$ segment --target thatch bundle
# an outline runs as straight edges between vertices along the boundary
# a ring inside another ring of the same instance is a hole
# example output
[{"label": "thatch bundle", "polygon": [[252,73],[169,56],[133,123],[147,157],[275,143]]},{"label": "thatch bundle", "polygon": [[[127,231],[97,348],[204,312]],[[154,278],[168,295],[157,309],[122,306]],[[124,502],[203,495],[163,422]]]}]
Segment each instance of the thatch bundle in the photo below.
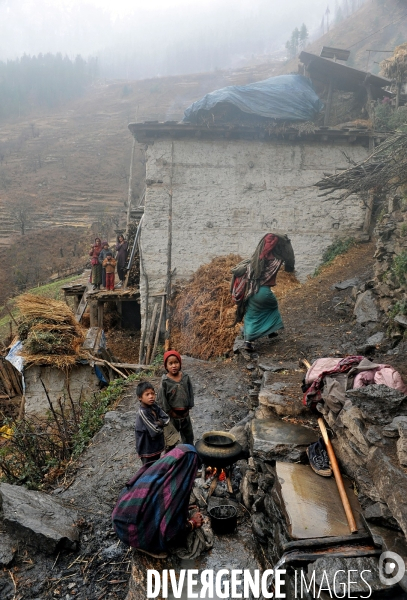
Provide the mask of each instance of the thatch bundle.
[{"label": "thatch bundle", "polygon": [[48,364],[63,367],[73,364],[80,355],[80,350],[84,340],[84,329],[76,322],[73,312],[64,302],[53,300],[30,294],[25,294],[15,301],[20,314],[19,329],[20,340],[24,342],[24,349],[22,353],[26,361],[32,364]]},{"label": "thatch bundle", "polygon": [[[230,294],[231,271],[242,259],[239,255],[230,255],[216,258],[209,263],[200,267],[188,282],[178,285],[173,296],[172,307],[172,318],[171,345],[182,353],[206,360],[223,355],[232,349],[235,338],[239,333],[242,323],[233,326],[236,313],[236,308]],[[278,275],[276,288],[273,288],[278,298],[282,298],[300,284],[292,273],[287,273],[281,269]]]},{"label": "thatch bundle", "polygon": [[208,264],[201,266],[187,283],[179,285],[176,289],[173,298],[171,338],[171,345],[181,353],[204,359],[220,356],[231,349],[235,338],[240,329],[240,325],[231,328],[234,320],[235,306],[230,295],[231,269],[243,259],[239,255],[231,255],[215,258]]}]

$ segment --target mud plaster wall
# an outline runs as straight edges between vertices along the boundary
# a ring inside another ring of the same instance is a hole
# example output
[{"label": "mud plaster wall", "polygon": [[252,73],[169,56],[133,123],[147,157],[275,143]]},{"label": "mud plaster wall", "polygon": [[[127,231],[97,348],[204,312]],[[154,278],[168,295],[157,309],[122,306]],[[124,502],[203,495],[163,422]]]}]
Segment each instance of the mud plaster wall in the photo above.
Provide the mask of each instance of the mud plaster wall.
[{"label": "mud plaster wall", "polygon": [[[33,366],[24,370],[25,388],[25,410],[26,414],[33,414],[42,415],[51,410],[40,379],[41,378],[46,388],[51,401],[56,410],[59,410],[58,405],[58,399],[70,403],[67,391],[67,384],[65,372],[55,368],[47,366]],[[72,399],[76,403],[80,398],[85,398],[94,392],[98,390],[98,379],[94,371],[90,365],[73,366],[69,373],[69,388]]]},{"label": "mud plaster wall", "polygon": [[[295,251],[297,276],[303,281],[319,265],[324,250],[338,237],[360,236],[363,232],[365,208],[359,199],[351,197],[341,203],[331,199],[318,197],[318,190],[312,185],[324,175],[349,166],[342,150],[356,163],[366,158],[368,151],[365,147],[327,143],[313,143],[210,140],[157,140],[146,149],[146,179],[145,220],[141,237],[143,259],[142,266],[148,276],[149,294],[164,291],[167,271],[169,193],[172,189],[172,248],[171,265],[176,280],[188,277],[201,265],[220,255],[236,253],[244,257],[251,255],[263,233],[275,230],[286,232],[291,239]],[[141,298],[145,296],[145,280],[141,277]],[[142,314],[146,311],[142,301]]]}]

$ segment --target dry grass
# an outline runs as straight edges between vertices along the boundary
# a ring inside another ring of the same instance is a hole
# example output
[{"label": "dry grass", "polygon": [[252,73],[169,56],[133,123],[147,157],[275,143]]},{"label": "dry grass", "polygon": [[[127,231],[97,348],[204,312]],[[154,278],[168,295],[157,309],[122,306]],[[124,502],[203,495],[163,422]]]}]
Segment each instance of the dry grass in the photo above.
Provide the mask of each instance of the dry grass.
[{"label": "dry grass", "polygon": [[232,348],[234,339],[239,331],[240,325],[232,327],[235,315],[235,306],[230,295],[231,269],[242,260],[239,255],[230,255],[216,258],[209,263],[200,267],[188,282],[179,285],[173,297],[171,345],[182,353],[206,360],[215,357],[223,355]]},{"label": "dry grass", "polygon": [[64,302],[53,300],[30,294],[26,294],[19,297],[16,301],[16,305],[19,311],[20,317],[19,327],[20,337],[24,342],[24,348],[21,354],[29,364],[46,365],[52,365],[62,369],[71,366],[81,355],[81,349],[85,336],[85,330],[76,322],[73,312]]}]

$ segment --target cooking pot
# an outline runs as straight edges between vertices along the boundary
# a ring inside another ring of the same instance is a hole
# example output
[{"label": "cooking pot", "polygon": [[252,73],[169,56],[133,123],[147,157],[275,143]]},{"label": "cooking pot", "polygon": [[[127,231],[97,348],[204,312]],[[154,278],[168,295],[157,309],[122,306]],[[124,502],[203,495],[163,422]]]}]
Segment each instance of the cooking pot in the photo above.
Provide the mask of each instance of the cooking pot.
[{"label": "cooking pot", "polygon": [[231,505],[221,505],[210,508],[208,512],[210,516],[211,520],[212,529],[217,533],[222,534],[231,533],[235,530],[237,523],[237,511],[235,507]]},{"label": "cooking pot", "polygon": [[221,468],[231,465],[239,459],[242,451],[242,447],[236,440],[235,435],[222,431],[210,431],[203,434],[202,438],[195,445],[198,454],[205,465],[214,467]]}]

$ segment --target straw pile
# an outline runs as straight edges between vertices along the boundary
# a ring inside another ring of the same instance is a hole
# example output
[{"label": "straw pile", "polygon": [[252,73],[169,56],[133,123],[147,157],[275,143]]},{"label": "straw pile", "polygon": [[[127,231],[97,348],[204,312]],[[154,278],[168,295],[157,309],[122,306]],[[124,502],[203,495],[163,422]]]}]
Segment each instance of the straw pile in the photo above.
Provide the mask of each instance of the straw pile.
[{"label": "straw pile", "polygon": [[[171,345],[183,354],[190,355],[205,360],[223,355],[231,351],[236,336],[240,333],[241,323],[233,326],[236,310],[230,294],[231,271],[242,259],[239,255],[230,255],[216,258],[209,263],[199,268],[189,281],[176,287],[173,297],[172,306],[172,318]],[[293,273],[286,273],[282,267],[277,277],[277,286],[273,289],[278,299],[284,298],[294,289],[298,288],[300,284]]]},{"label": "straw pile", "polygon": [[232,326],[235,314],[235,306],[230,295],[231,269],[243,259],[239,255],[231,255],[215,258],[208,264],[201,266],[187,283],[178,285],[173,295],[172,310],[171,345],[182,353],[206,360],[215,357],[220,356],[231,350],[234,340],[240,329],[240,325]]},{"label": "straw pile", "polygon": [[62,368],[73,365],[80,356],[80,352],[84,339],[84,330],[76,321],[72,310],[63,302],[29,294],[25,294],[16,300],[20,315],[18,328],[20,339],[23,343],[24,349],[21,353],[27,363],[52,365]]}]

